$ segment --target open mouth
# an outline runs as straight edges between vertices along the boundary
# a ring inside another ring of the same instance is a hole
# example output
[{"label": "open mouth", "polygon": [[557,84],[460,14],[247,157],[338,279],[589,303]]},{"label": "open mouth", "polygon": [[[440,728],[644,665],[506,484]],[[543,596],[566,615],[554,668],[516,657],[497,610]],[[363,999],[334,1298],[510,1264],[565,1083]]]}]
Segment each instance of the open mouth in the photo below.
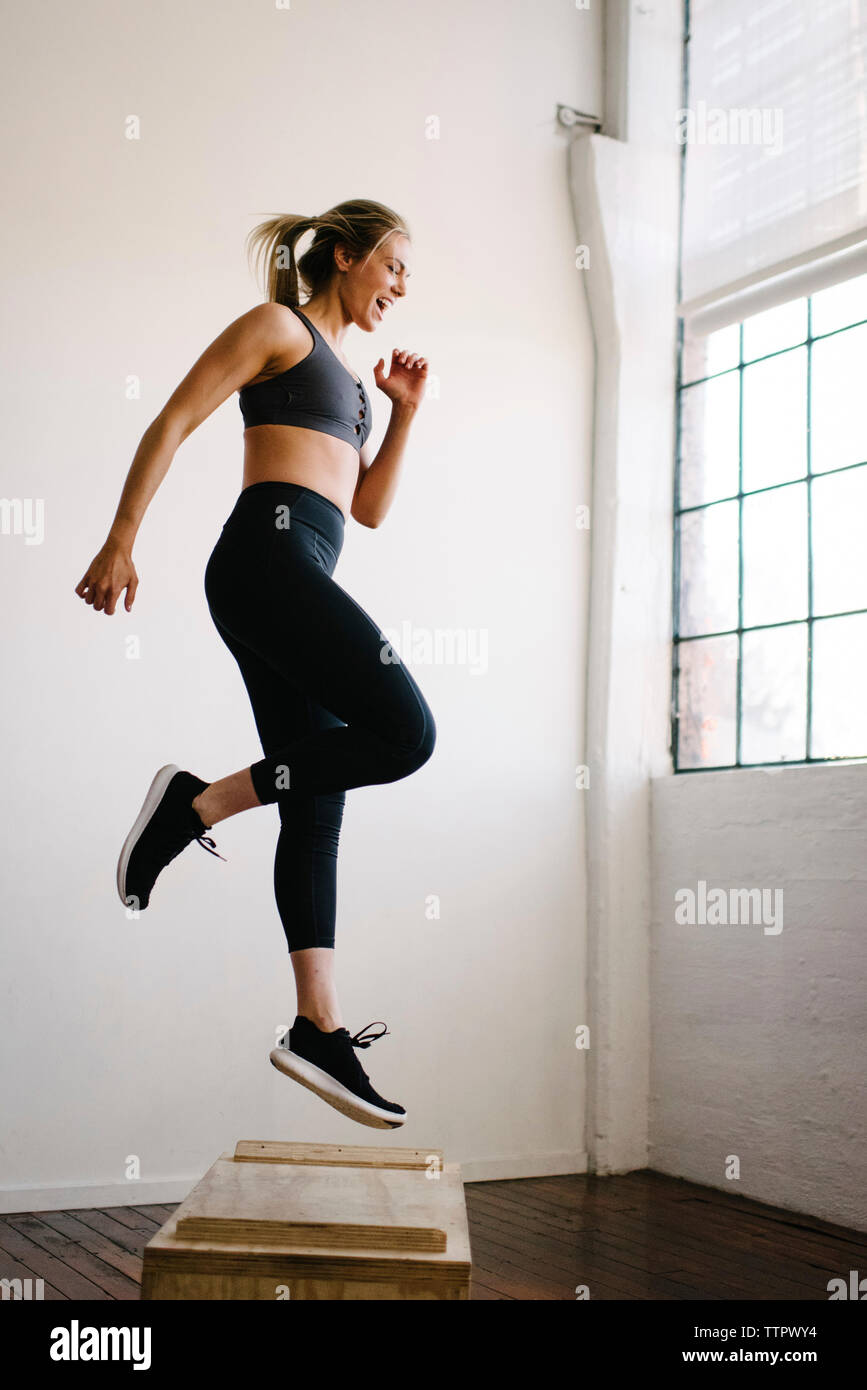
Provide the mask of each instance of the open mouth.
[{"label": "open mouth", "polygon": [[391,307],[391,301],[384,297],[378,297],[375,302],[379,314],[379,318],[382,319],[386,310]]}]

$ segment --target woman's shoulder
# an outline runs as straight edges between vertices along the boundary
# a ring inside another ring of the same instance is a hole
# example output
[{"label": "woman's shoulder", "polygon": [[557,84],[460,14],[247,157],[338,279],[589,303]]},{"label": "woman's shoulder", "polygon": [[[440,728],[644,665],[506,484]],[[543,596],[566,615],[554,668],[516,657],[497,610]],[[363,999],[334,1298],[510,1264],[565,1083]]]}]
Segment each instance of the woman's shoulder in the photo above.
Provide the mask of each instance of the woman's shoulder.
[{"label": "woman's shoulder", "polygon": [[235,325],[251,340],[256,340],[260,348],[266,348],[271,359],[285,356],[296,359],[310,351],[311,333],[302,319],[288,306],[272,301],[267,301],[256,305],[235,321]]},{"label": "woman's shoulder", "polygon": [[255,344],[257,352],[264,365],[257,375],[244,384],[244,391],[286,374],[313,354],[317,347],[316,337],[301,318],[288,306],[272,301],[266,301],[255,306],[236,321],[248,345]]},{"label": "woman's shoulder", "polygon": [[253,328],[271,330],[279,334],[288,334],[295,339],[304,339],[306,332],[304,322],[296,311],[291,307],[275,301],[265,301],[255,306],[244,316]]}]

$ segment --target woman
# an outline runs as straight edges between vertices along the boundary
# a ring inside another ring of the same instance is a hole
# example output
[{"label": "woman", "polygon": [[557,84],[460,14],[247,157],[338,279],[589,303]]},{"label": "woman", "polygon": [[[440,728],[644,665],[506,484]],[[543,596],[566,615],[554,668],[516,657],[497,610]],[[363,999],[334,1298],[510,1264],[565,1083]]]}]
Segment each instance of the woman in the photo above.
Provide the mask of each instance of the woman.
[{"label": "woman", "polygon": [[[237,389],[246,441],[242,491],[206,566],[205,593],[216,629],[237,661],[248,692],[264,756],[253,765],[210,783],[171,764],[158,771],[121,852],[116,879],[123,904],[143,910],[160,871],[193,840],[215,854],[217,846],[205,832],[222,820],[255,806],[276,803],[281,823],[274,868],[275,895],[295,975],[298,1013],[294,1024],[270,1057],[274,1065],[345,1114],[367,1126],[395,1128],[407,1119],[404,1108],[377,1095],[355,1054],[384,1033],[350,1035],[342,1021],[334,977],[337,853],[346,789],[402,779],[429,760],[435,744],[435,722],[420,689],[370,617],[333,579],[349,513],[365,527],[380,526],[393,500],[411,424],[425,392],[427,359],[395,348],[388,376],[381,357],[374,368],[375,384],[392,403],[388,429],[374,461],[364,456],[372,412],[364,386],[343,358],[341,344],[350,323],[371,333],[407,290],[410,237],[402,218],[380,203],[352,199],[315,218],[282,216],[258,225],[247,240],[266,262],[268,300],[238,318],[209,346],[145,432],[131,466],[108,538],[75,590],[94,610],[111,615],[122,592],[129,612],[139,583],[130,552],[139,524],[180,443]],[[316,236],[295,265],[295,242],[311,228]],[[299,309],[299,278],[310,290],[303,311]]]}]

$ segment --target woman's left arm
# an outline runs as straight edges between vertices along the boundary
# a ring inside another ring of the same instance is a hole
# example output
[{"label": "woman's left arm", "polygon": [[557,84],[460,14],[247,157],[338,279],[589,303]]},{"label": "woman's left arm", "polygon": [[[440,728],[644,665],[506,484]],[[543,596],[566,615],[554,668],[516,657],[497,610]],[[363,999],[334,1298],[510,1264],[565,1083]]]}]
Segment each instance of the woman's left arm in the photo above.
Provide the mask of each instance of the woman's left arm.
[{"label": "woman's left arm", "polygon": [[390,421],[375,459],[368,466],[362,457],[360,473],[351,508],[351,515],[362,524],[372,528],[379,526],[389,511],[397,489],[401,466],[412,422],[424,396],[428,367],[427,360],[419,355],[394,349],[389,376],[384,373],[384,359],[380,358],[374,369],[376,384],[391,400],[392,406]]}]

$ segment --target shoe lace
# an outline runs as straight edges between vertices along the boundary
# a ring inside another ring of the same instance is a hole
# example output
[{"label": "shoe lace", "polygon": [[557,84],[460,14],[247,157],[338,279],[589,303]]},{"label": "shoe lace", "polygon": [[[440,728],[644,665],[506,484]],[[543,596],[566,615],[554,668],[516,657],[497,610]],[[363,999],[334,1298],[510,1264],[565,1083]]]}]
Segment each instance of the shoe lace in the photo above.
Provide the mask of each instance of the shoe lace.
[{"label": "shoe lace", "polygon": [[217,851],[215,842],[211,837],[204,835],[195,837],[197,842],[210,853],[214,854],[225,862],[227,862],[226,858]]},{"label": "shoe lace", "polygon": [[360,1029],[358,1033],[350,1037],[351,1044],[355,1047],[366,1048],[389,1032],[385,1024],[381,1021],[375,1021],[375,1023],[382,1023],[383,1032],[379,1033],[373,1033],[368,1036],[366,1030],[368,1028],[372,1028],[375,1024],[368,1024],[365,1029]]},{"label": "shoe lace", "polygon": [[[353,1048],[366,1048],[383,1036],[389,1031],[383,1021],[374,1021],[381,1024],[384,1032],[367,1034],[366,1029],[360,1029],[358,1033],[349,1037],[349,1042]],[[355,1052],[351,1054],[354,1059],[358,1076],[370,1085],[370,1078],[362,1066]],[[368,1024],[366,1028],[372,1028],[375,1024]]]}]

